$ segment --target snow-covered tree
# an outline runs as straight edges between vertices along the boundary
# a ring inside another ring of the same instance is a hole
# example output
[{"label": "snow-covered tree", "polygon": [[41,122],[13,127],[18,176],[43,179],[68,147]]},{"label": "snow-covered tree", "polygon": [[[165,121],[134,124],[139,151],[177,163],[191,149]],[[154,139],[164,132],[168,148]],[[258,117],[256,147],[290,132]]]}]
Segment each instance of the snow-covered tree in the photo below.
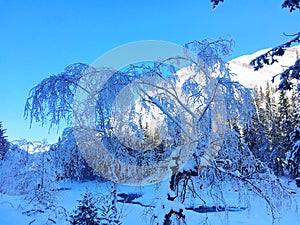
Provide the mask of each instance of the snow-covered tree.
[{"label": "snow-covered tree", "polygon": [[[292,123],[291,119],[292,115],[290,105],[289,99],[286,92],[281,90],[279,93],[278,108],[278,123],[280,131],[282,136],[285,137],[287,136],[291,129],[291,123]],[[286,142],[285,145],[287,144]]]},{"label": "snow-covered tree", "polygon": [[[219,53],[228,53],[231,41],[221,40],[216,41],[194,42],[186,45],[186,49],[190,48],[201,53],[200,57],[195,53],[186,52],[184,58],[172,58],[145,65],[133,65],[121,71],[116,72],[106,68],[88,68],[83,64],[75,64],[67,67],[64,72],[46,79],[32,89],[25,108],[25,115],[29,116],[31,121],[35,120],[44,123],[49,119],[51,125],[58,124],[61,120],[72,116],[72,106],[75,90],[83,90],[88,92],[92,100],[97,94],[96,121],[96,132],[111,153],[121,160],[139,165],[153,164],[161,155],[160,151],[164,148],[166,157],[178,146],[184,146],[187,142],[195,144],[199,137],[210,132],[208,125],[204,126],[206,130],[202,130],[201,124],[211,120],[211,107],[221,107],[226,105],[212,103],[216,101],[222,101],[222,91],[229,96],[233,95],[238,86],[236,83],[229,88],[230,82],[227,78],[230,74],[224,68],[225,64],[219,64]],[[157,111],[156,117],[165,125],[159,127],[160,134],[155,134],[164,146],[159,146],[153,151],[145,148],[145,153],[128,147],[131,142],[137,140],[138,135],[144,132],[137,119],[153,109]],[[138,95],[142,96],[139,103],[141,110],[137,111],[134,107],[119,114],[122,116],[128,115],[128,119],[125,124],[120,123],[121,119],[113,121],[117,115],[113,115],[111,109],[115,106],[118,110],[122,110],[122,105],[113,104],[120,91],[132,82],[134,87],[145,86],[158,89],[152,96],[140,90],[134,90],[135,94],[128,92],[127,97]],[[95,89],[93,82],[98,83],[99,72],[104,73],[114,72],[112,77],[107,81],[101,90],[91,90],[86,88]],[[74,119],[78,121],[85,121],[89,114],[94,114],[86,108],[82,110],[77,110]],[[83,88],[77,83],[84,75],[85,70],[90,76],[89,86]],[[237,107],[242,107],[243,104],[233,97],[224,99]],[[86,155],[85,159],[92,159],[88,163],[94,168],[93,163],[99,165],[99,158]],[[178,74],[174,74],[178,62],[187,65],[186,69],[181,70]],[[96,138],[91,135],[79,138],[81,144],[87,144],[91,142],[84,138]],[[110,161],[102,159],[101,169],[111,167]],[[208,82],[212,89],[202,87],[202,82]],[[236,108],[228,108],[228,114],[236,112]],[[157,80],[153,83],[146,81],[154,77]],[[113,132],[119,132],[120,137],[116,138]],[[185,93],[178,92],[179,85]],[[247,95],[246,91],[241,91],[241,95]],[[211,74],[215,74],[213,80]],[[86,105],[80,107],[90,107]],[[123,135],[128,133],[133,135]]]},{"label": "snow-covered tree", "polygon": [[100,206],[99,207],[99,217],[101,222],[99,223],[102,225],[121,225],[121,214],[118,210],[117,201],[117,184],[113,183],[111,183],[107,186],[107,190],[106,195],[102,193],[98,201]]},{"label": "snow-covered tree", "polygon": [[81,200],[78,200],[79,205],[77,207],[73,214],[73,215],[70,216],[70,224],[75,225],[100,225],[100,220],[98,216],[98,209],[96,205],[95,200],[92,198],[94,197],[90,192],[86,192]]},{"label": "snow-covered tree", "polygon": [[55,163],[56,179],[59,180],[69,179],[74,180],[80,180],[93,179],[95,178],[92,169],[88,166],[83,157],[77,145],[72,128],[65,128],[63,133],[59,139],[59,141],[51,146],[50,152],[52,160]]},{"label": "snow-covered tree", "polygon": [[273,168],[275,172],[279,175],[283,175],[284,173],[283,168],[284,170],[285,155],[287,151],[291,148],[291,143],[289,138],[289,134],[292,130],[291,123],[292,114],[291,113],[290,103],[289,99],[286,94],[285,91],[281,90],[280,89],[277,109],[276,122],[275,127],[276,125],[276,132],[272,134],[273,138],[272,145],[272,150]]},{"label": "snow-covered tree", "polygon": [[9,143],[6,138],[8,137],[5,136],[5,132],[6,130],[2,128],[2,123],[0,120],[0,159],[1,161],[4,157],[9,148]]},{"label": "snow-covered tree", "polygon": [[[81,64],[75,64],[67,67],[64,72],[46,79],[32,89],[25,108],[25,114],[29,116],[31,121],[35,120],[44,123],[48,121],[52,124],[58,124],[64,119],[72,119],[76,121],[74,130],[81,133],[77,138],[77,143],[82,151],[84,157],[91,167],[101,174],[109,175],[109,179],[124,183],[147,181],[156,182],[163,180],[158,175],[167,174],[171,176],[168,195],[164,201],[170,206],[184,203],[191,187],[198,187],[204,176],[207,181],[218,178],[221,182],[223,176],[232,177],[246,187],[251,186],[256,194],[263,198],[274,211],[275,202],[283,196],[283,192],[276,178],[264,163],[257,159],[242,141],[240,136],[234,136],[232,127],[228,125],[234,121],[234,127],[240,130],[246,125],[250,124],[254,110],[251,91],[238,83],[231,80],[231,76],[228,65],[222,58],[230,53],[232,41],[220,39],[215,41],[209,40],[191,42],[185,45],[183,57],[176,56],[145,64],[131,65],[119,71],[115,71],[110,68],[96,68]],[[174,220],[184,218],[185,209],[169,207],[160,223],[167,224]],[[146,126],[145,117],[159,124],[154,143],[150,128]],[[107,74],[111,75],[103,86],[97,86],[99,82]],[[87,94],[86,98],[75,98],[75,90]],[[98,153],[99,147],[104,146],[110,154],[103,155]],[[161,162],[161,158],[169,158],[168,163],[161,166],[156,166]],[[85,78],[87,73],[89,78],[84,87],[79,81]],[[202,191],[198,188],[194,188],[192,192],[197,193]],[[129,104],[131,100],[136,103],[135,107]],[[89,106],[96,100],[95,108]],[[90,115],[95,115],[95,120],[90,120]],[[121,91],[126,93],[119,98]],[[153,147],[155,142],[162,144]],[[271,189],[277,192],[268,193]],[[186,155],[179,155],[182,151]],[[157,172],[152,176],[153,170]],[[119,162],[123,163],[121,167]],[[219,192],[223,191],[217,188]]]},{"label": "snow-covered tree", "polygon": [[5,157],[1,164],[0,175],[1,189],[1,193],[3,193],[15,195],[27,193],[32,186],[33,180],[27,180],[28,176],[27,176],[29,168],[29,161],[31,161],[31,155],[27,152],[19,148],[15,145],[12,145],[11,149],[7,152]]},{"label": "snow-covered tree", "polygon": [[289,173],[289,174],[295,178],[299,176],[300,174],[300,128],[295,128],[295,130],[294,131],[290,133],[290,139],[293,144],[292,149],[287,153],[287,157],[286,160],[287,166],[286,166]]},{"label": "snow-covered tree", "polygon": [[[54,195],[53,190],[58,187],[58,183],[57,183],[55,171],[56,171],[55,162],[52,157],[49,144],[46,152],[38,152],[33,154],[31,163],[29,165],[29,170],[26,175],[26,181],[31,182],[31,187],[25,195],[25,198],[31,202],[34,202],[40,205],[43,205],[47,207],[54,205]],[[47,146],[47,143],[42,143],[40,147],[42,148],[43,144]]]},{"label": "snow-covered tree", "polygon": [[291,127],[293,128],[297,127],[300,123],[300,92],[298,92],[295,90],[293,90],[291,94],[290,105],[291,103],[291,116],[290,114],[291,120]]},{"label": "snow-covered tree", "polygon": [[1,192],[6,194],[21,195],[29,202],[47,207],[51,206],[54,201],[54,194],[51,190],[57,188],[55,173],[54,162],[52,159],[49,151],[50,145],[44,142],[29,142],[25,140],[20,140],[13,143],[11,148],[7,153],[1,164],[0,174]]},{"label": "snow-covered tree", "polygon": [[268,81],[266,85],[264,102],[265,104],[265,115],[264,115],[266,122],[265,124],[267,135],[268,138],[271,143],[275,143],[275,139],[277,138],[275,134],[276,132],[276,122],[277,104],[275,98],[276,93],[274,85],[271,85],[269,81]]},{"label": "snow-covered tree", "polygon": [[255,98],[254,103],[256,107],[256,114],[252,118],[251,127],[246,127],[245,134],[245,142],[255,156],[259,158],[269,166],[278,175],[284,175],[284,171],[286,152],[290,151],[292,143],[289,138],[289,134],[295,126],[297,114],[296,106],[297,100],[296,95],[292,95],[290,99],[285,91],[281,90],[277,93],[268,81],[264,92],[262,88],[255,88],[254,91]]},{"label": "snow-covered tree", "polygon": [[299,128],[300,122],[300,92],[293,91],[291,98],[291,116],[292,120],[291,121],[291,127],[295,129],[289,134],[289,137],[291,142],[291,146],[289,150],[286,155],[286,168],[291,176],[296,177],[300,175],[300,147],[299,149],[300,143],[299,144],[300,138],[300,132]]},{"label": "snow-covered tree", "polygon": [[248,147],[250,150],[254,155],[256,157],[268,165],[269,165],[270,159],[271,158],[270,151],[270,142],[267,137],[266,133],[266,129],[261,122],[257,113],[255,113],[252,117],[251,123],[248,125],[246,125],[243,131],[243,136],[244,142]]}]

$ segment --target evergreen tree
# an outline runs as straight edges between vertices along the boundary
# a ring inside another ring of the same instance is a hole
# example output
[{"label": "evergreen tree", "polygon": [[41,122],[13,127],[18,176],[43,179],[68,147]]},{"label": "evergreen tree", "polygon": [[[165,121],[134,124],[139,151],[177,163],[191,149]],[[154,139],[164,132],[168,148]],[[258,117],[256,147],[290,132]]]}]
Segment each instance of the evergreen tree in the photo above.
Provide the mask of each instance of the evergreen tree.
[{"label": "evergreen tree", "polygon": [[287,161],[287,169],[290,175],[292,175],[294,178],[299,176],[300,174],[300,128],[298,127],[290,134],[290,138],[293,144],[292,150],[287,153],[286,163]]},{"label": "evergreen tree", "polygon": [[290,103],[285,91],[281,90],[280,90],[279,94],[278,111],[278,123],[279,127],[282,137],[287,137],[290,132],[291,123],[290,104]]},{"label": "evergreen tree", "polygon": [[300,122],[300,92],[293,90],[292,93],[290,101],[291,103],[291,125],[293,128],[298,126]]},{"label": "evergreen tree", "polygon": [[71,215],[70,224],[75,225],[100,225],[100,220],[98,217],[98,210],[94,201],[93,198],[92,194],[90,192],[86,192],[83,196],[83,198],[82,200],[78,200],[79,204],[74,212],[74,215]]},{"label": "evergreen tree", "polygon": [[269,141],[266,136],[265,128],[259,120],[257,114],[253,115],[252,120],[250,125],[245,127],[244,132],[243,139],[245,143],[254,156],[267,164],[269,164],[270,160],[270,145]]},{"label": "evergreen tree", "polygon": [[[270,144],[269,149],[268,166],[278,175],[283,175],[283,162],[285,157],[282,142],[282,137],[281,130],[279,126],[279,121],[278,104],[275,99],[275,87],[274,89],[268,81],[267,83],[265,93],[265,100],[264,98],[265,106],[265,128],[266,136]],[[284,118],[287,118],[287,109],[283,107],[288,107],[288,100],[285,95],[281,97],[283,102],[282,105],[282,114],[285,114]]]},{"label": "evergreen tree", "polygon": [[291,124],[293,120],[292,115],[292,104],[284,91],[279,91],[279,99],[276,103],[275,96],[275,88],[268,82],[265,90],[256,87],[254,90],[254,103],[256,107],[256,114],[253,115],[250,126],[246,127],[244,131],[244,140],[247,145],[255,157],[266,163],[278,175],[284,175],[284,168],[286,153],[291,147],[291,142],[289,139],[289,134],[291,131]]},{"label": "evergreen tree", "polygon": [[259,90],[254,88],[255,100],[255,104],[257,108],[257,113],[259,121],[261,122],[264,127],[266,124],[266,114],[265,99],[265,95],[261,86],[260,85]]},{"label": "evergreen tree", "polygon": [[265,115],[264,115],[266,122],[265,127],[266,125],[266,135],[268,139],[271,144],[271,149],[272,151],[274,144],[275,146],[277,141],[276,134],[276,120],[275,122],[276,114],[276,109],[275,92],[274,88],[271,86],[269,82],[267,82],[267,84],[265,94]]},{"label": "evergreen tree", "polygon": [[292,120],[291,116],[292,116],[289,98],[287,96],[285,91],[280,89],[277,109],[276,122],[276,132],[274,135],[273,149],[272,150],[273,168],[274,172],[278,175],[284,175],[284,170],[286,154],[291,148],[292,144],[290,140],[289,135],[292,130],[291,121]]},{"label": "evergreen tree", "polygon": [[291,145],[290,149],[286,155],[286,167],[288,174],[292,176],[292,177],[296,177],[300,175],[300,167],[299,169],[300,161],[300,131],[300,127],[299,129],[300,121],[300,101],[299,96],[300,98],[300,93],[293,90],[291,98],[291,127],[296,127],[289,135],[291,143]]},{"label": "evergreen tree", "polygon": [[2,128],[2,122],[0,122],[0,160],[2,160],[3,159],[5,155],[8,150],[9,146],[9,143],[6,138],[5,133],[6,130]]},{"label": "evergreen tree", "polygon": [[256,86],[254,89],[254,104],[256,108],[256,112],[253,115],[250,124],[245,126],[243,130],[243,140],[244,142],[255,157],[266,163],[270,161],[270,144],[266,134],[266,130],[265,126],[262,121],[266,121],[268,117],[265,108],[264,103],[265,95],[261,87],[258,89]]}]

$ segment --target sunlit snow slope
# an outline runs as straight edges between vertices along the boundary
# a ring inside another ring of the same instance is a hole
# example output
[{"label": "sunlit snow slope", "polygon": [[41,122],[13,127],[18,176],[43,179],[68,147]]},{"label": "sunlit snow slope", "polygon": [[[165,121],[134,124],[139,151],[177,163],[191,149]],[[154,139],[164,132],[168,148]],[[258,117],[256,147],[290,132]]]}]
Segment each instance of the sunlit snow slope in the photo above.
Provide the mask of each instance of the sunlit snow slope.
[{"label": "sunlit snow slope", "polygon": [[[300,57],[300,46],[296,46],[286,50],[286,52],[283,57],[278,57],[278,63],[274,63],[273,65],[267,65],[258,71],[254,71],[253,67],[249,65],[251,60],[255,59],[258,56],[264,53],[271,49],[261,50],[250,55],[244,55],[234,59],[229,62],[229,67],[231,71],[237,75],[233,77],[233,80],[238,81],[246,87],[252,88],[255,86],[260,86],[264,87],[267,81],[271,82],[273,76],[283,71],[288,66],[293,65],[298,57]],[[279,84],[279,77],[276,77],[275,84]]]}]

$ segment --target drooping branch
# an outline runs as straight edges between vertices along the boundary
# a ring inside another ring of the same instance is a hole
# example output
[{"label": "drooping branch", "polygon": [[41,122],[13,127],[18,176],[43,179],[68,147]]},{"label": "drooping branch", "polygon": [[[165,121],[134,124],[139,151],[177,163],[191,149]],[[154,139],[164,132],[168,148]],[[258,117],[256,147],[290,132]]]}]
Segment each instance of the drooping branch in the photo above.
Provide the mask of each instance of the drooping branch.
[{"label": "drooping branch", "polygon": [[[288,68],[281,73],[274,76],[272,80],[274,83],[274,80],[276,76],[280,76],[281,81],[278,87],[279,90],[291,90],[293,86],[292,79],[300,80],[300,59],[298,59],[293,66],[288,67]],[[299,87],[298,88],[297,86],[298,90],[300,90]]]},{"label": "drooping branch", "polygon": [[52,125],[58,125],[61,120],[65,120],[66,122],[71,121],[70,119],[72,111],[72,102],[75,91],[77,87],[78,82],[88,67],[88,65],[80,63],[75,63],[65,68],[63,72],[57,75],[53,75],[45,79],[36,86],[32,88],[27,99],[25,106],[24,113],[24,117],[30,119],[30,123],[31,125],[34,119],[37,122],[41,122],[43,126],[48,120],[49,115],[50,129]]}]

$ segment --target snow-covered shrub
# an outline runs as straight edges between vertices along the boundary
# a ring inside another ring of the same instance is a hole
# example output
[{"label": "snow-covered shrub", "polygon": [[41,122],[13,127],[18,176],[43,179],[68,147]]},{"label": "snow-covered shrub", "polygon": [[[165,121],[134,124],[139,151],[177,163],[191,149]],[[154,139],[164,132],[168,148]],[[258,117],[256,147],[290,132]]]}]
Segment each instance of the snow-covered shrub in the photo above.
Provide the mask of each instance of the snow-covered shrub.
[{"label": "snow-covered shrub", "polygon": [[118,209],[117,202],[117,186],[116,184],[112,184],[107,187],[107,188],[106,192],[100,194],[100,198],[98,200],[99,206],[100,204],[99,210],[100,224],[103,225],[121,225],[121,216],[122,216]]},{"label": "snow-covered shrub", "polygon": [[7,153],[4,159],[1,163],[0,176],[1,192],[10,195],[22,195],[27,201],[50,206],[53,202],[53,194],[51,190],[55,189],[57,186],[55,172],[54,162],[49,151],[50,147],[47,143],[39,142],[28,142],[25,140],[15,142],[15,143]]},{"label": "snow-covered shrub", "polygon": [[116,185],[112,184],[105,192],[101,193],[93,194],[87,190],[82,199],[77,201],[79,204],[76,209],[70,217],[69,224],[76,225],[120,225],[122,224],[120,220],[121,215],[118,213],[117,204],[117,194]]},{"label": "snow-covered shrub", "polygon": [[70,221],[69,219],[70,224],[75,225],[100,225],[100,220],[98,214],[98,209],[96,205],[94,198],[93,200],[93,196],[90,192],[86,192],[81,200],[77,200],[79,204],[74,212],[74,214],[70,216]]}]

